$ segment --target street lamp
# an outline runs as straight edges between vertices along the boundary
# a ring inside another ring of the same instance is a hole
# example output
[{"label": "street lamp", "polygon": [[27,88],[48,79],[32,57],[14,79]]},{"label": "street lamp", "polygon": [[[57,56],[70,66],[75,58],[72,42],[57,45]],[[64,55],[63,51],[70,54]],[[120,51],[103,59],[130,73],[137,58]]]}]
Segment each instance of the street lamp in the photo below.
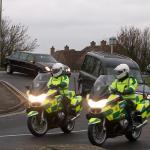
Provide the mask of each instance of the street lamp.
[{"label": "street lamp", "polygon": [[109,43],[111,47],[111,54],[113,54],[113,48],[115,44],[116,46],[117,42],[116,37],[110,37],[109,39]]},{"label": "street lamp", "polygon": [[2,18],[2,0],[0,0],[0,66],[2,66],[2,35],[1,37],[2,33],[2,22],[1,24],[2,20],[1,22]]}]

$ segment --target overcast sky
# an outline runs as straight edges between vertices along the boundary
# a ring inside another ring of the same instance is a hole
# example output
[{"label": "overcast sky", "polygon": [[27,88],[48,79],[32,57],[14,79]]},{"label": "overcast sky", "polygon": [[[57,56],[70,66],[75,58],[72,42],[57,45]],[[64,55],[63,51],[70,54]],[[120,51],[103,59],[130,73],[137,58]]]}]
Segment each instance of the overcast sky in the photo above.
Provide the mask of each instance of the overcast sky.
[{"label": "overcast sky", "polygon": [[143,28],[150,25],[150,0],[3,0],[3,15],[8,17],[16,24],[20,23],[28,27],[28,31],[29,35],[33,38],[37,38],[40,46],[36,51],[42,51],[48,53],[49,49],[52,45],[57,49],[63,49],[66,44],[71,48],[79,50],[83,49],[85,46],[89,45],[90,41],[94,40],[99,44],[101,40],[108,40],[110,36],[115,36],[122,26],[135,26],[141,28]]}]

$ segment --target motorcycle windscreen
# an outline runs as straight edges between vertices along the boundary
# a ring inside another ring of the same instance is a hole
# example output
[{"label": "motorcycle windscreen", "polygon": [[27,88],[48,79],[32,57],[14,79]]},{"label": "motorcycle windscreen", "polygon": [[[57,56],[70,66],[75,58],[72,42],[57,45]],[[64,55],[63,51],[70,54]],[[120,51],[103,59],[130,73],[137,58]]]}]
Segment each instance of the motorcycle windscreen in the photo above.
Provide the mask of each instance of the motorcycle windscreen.
[{"label": "motorcycle windscreen", "polygon": [[108,89],[111,84],[115,78],[113,75],[100,75],[99,77],[95,82],[90,94],[90,98],[96,101],[101,100],[99,99],[107,98],[109,95],[109,91]]},{"label": "motorcycle windscreen", "polygon": [[35,95],[39,95],[39,94],[43,93],[44,90],[49,90],[45,88],[47,88],[47,84],[49,80],[49,79],[51,76],[51,74],[49,73],[39,73],[35,78],[32,83],[31,93]]}]

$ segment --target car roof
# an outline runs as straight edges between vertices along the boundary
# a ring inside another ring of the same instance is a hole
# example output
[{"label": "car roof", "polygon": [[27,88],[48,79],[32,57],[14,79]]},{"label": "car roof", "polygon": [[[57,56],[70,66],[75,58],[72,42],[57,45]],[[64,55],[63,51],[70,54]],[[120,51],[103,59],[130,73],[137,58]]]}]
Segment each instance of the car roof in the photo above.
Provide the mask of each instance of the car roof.
[{"label": "car roof", "polygon": [[122,63],[129,65],[130,68],[134,68],[137,69],[135,68],[139,69],[139,67],[137,63],[133,60],[130,58],[126,56],[114,53],[112,54],[104,52],[99,52],[91,51],[93,52],[88,52],[87,55],[93,56],[101,60],[102,62],[103,63],[107,66],[112,67],[116,66]]},{"label": "car roof", "polygon": [[48,55],[50,54],[43,53],[32,51],[17,51],[15,52],[25,53],[38,55]]}]

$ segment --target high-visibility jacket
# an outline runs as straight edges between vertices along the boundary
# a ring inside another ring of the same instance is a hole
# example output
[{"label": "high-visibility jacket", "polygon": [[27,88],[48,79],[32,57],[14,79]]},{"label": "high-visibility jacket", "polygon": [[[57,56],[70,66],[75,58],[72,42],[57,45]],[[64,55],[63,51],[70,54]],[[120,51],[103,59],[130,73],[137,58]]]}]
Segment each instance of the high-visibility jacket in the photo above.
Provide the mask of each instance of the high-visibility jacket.
[{"label": "high-visibility jacket", "polygon": [[115,79],[114,83],[113,81],[110,87],[109,88],[110,91],[116,90],[117,91],[121,93],[122,93],[122,97],[125,99],[129,99],[132,100],[136,99],[136,95],[135,92],[138,86],[137,80],[133,77],[129,77],[127,78],[122,81],[121,81],[117,79]]},{"label": "high-visibility jacket", "polygon": [[50,86],[51,84],[52,86],[52,84],[57,86],[60,87],[60,92],[61,94],[65,94],[65,96],[68,92],[69,84],[69,79],[67,75],[62,75],[58,77],[51,77],[48,82],[47,85],[48,89]]},{"label": "high-visibility jacket", "polygon": [[47,86],[49,89],[51,84],[61,87],[60,88],[60,94],[61,94],[67,97],[70,101],[70,105],[74,107],[75,107],[75,112],[77,113],[82,110],[81,101],[82,103],[82,97],[80,96],[75,96],[75,91],[69,91],[69,79],[67,75],[62,75],[58,77],[51,77],[48,82],[47,85]]}]

